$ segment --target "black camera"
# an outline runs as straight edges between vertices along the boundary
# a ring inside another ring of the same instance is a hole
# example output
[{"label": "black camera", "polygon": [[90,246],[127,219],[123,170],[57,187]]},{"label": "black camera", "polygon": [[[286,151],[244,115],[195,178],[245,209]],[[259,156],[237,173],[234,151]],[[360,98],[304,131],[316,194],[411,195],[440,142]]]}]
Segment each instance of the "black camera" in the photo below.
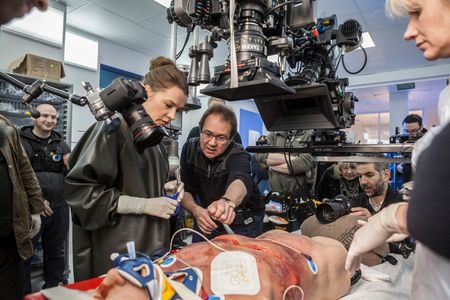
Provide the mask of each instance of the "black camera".
[{"label": "black camera", "polygon": [[407,238],[400,242],[389,243],[390,252],[398,254],[400,254],[406,259],[407,259],[413,251],[414,253],[416,248],[416,244],[415,240],[411,237],[407,237]]},{"label": "black camera", "polygon": [[413,142],[410,138],[410,136],[408,135],[403,134],[399,134],[390,137],[390,143],[393,144],[400,144],[410,142],[408,143]]},{"label": "black camera", "polygon": [[352,205],[350,199],[343,195],[338,195],[332,199],[325,199],[321,204],[317,206],[316,211],[316,217],[320,223],[327,224],[333,222],[339,218],[350,213]]},{"label": "black camera", "polygon": [[[191,66],[188,78],[188,85],[198,85],[202,83],[210,83],[201,93],[230,101],[249,99],[254,99],[267,129],[272,131],[277,130],[329,128],[347,128],[354,124],[353,106],[355,99],[352,93],[344,91],[349,81],[345,78],[337,78],[337,69],[340,62],[344,65],[343,54],[359,47],[362,41],[362,27],[355,19],[347,20],[339,26],[335,15],[325,18],[314,19],[313,0],[295,0],[291,1],[273,0],[238,0],[234,1],[226,0],[172,0],[167,12],[169,22],[187,28],[189,34],[197,26],[211,32],[201,44],[192,46],[189,50]],[[212,57],[217,44],[220,40],[226,40],[229,44],[229,55],[224,64],[215,67],[212,79],[210,74],[209,61]],[[272,55],[277,55],[277,63],[267,59]]]},{"label": "black camera", "polygon": [[130,129],[136,146],[140,149],[157,145],[167,134],[164,129],[157,125],[149,116],[142,105],[146,101],[147,95],[144,87],[140,82],[119,77],[113,80],[112,83],[99,92],[94,90],[89,83],[83,82],[83,85],[87,92],[86,96],[89,108],[96,119],[107,123],[106,130],[109,133],[114,132],[120,124],[120,119],[114,115],[116,111],[120,112]]}]

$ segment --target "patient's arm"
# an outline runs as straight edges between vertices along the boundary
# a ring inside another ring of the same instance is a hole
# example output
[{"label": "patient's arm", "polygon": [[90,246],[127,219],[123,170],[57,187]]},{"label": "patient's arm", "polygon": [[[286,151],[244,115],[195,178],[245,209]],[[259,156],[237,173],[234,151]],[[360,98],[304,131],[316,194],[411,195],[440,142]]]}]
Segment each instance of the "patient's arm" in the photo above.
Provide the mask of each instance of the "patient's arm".
[{"label": "patient's arm", "polygon": [[149,299],[146,291],[142,288],[136,286],[131,283],[122,277],[116,267],[112,269],[107,272],[105,280],[101,284],[96,290],[94,297],[95,300],[120,300],[127,299],[144,300]]}]

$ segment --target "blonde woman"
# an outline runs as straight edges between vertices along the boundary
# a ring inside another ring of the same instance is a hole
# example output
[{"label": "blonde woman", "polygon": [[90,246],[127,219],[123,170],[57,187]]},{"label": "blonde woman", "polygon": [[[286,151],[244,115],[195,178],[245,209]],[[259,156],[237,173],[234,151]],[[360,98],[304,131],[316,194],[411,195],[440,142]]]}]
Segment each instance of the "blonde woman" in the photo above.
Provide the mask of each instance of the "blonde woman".
[{"label": "blonde woman", "polygon": [[318,184],[317,190],[317,194],[318,200],[322,200],[326,198],[331,199],[338,195],[343,195],[347,197],[351,198],[362,192],[362,190],[360,186],[356,169],[356,163],[340,162],[336,164],[331,166],[325,171],[320,180]]},{"label": "blonde woman", "polygon": [[[359,268],[360,255],[370,250],[385,242],[389,238],[393,239],[395,233],[410,234],[417,240],[412,289],[412,299],[450,299],[450,202],[448,198],[450,194],[450,173],[447,168],[450,163],[450,152],[448,148],[450,144],[450,123],[443,123],[442,128],[418,156],[415,176],[414,187],[409,204],[402,203],[394,204],[386,208],[374,217],[356,233],[349,251],[345,267],[352,273]],[[425,59],[430,60],[450,57],[450,0],[386,0],[386,9],[394,15],[404,15],[409,17],[409,22],[403,37],[409,41],[414,40],[417,48],[422,51]],[[447,105],[439,110],[448,110],[450,105]]]}]

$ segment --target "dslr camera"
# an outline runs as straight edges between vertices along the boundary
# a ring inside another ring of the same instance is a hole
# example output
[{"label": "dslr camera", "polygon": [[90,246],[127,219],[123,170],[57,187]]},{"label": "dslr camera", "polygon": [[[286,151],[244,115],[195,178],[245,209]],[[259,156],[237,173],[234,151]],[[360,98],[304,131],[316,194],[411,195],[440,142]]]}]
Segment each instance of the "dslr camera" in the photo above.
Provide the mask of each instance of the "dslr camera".
[{"label": "dslr camera", "polygon": [[339,218],[350,213],[352,205],[350,199],[343,195],[338,195],[332,199],[325,199],[322,203],[317,206],[316,211],[316,217],[321,224],[327,224],[333,222]]}]

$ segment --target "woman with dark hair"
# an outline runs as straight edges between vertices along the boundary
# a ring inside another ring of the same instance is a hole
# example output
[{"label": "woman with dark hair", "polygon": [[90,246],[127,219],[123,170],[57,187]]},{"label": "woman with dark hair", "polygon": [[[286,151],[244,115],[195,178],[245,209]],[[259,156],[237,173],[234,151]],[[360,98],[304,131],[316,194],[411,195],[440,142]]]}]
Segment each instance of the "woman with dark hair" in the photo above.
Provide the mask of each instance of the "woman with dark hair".
[{"label": "woman with dark hair", "polygon": [[[135,241],[137,251],[148,253],[167,246],[170,237],[168,220],[178,205],[177,201],[164,196],[164,186],[168,178],[168,156],[162,145],[143,148],[134,144],[134,136],[127,123],[122,121],[118,130],[108,135],[105,131],[105,122],[94,124],[83,136],[72,153],[70,161],[70,171],[66,178],[65,195],[72,210],[73,226],[74,272],[76,282],[104,274],[111,267],[110,254],[114,252],[124,252],[126,242]],[[184,106],[187,96],[187,86],[184,74],[178,70],[174,62],[164,57],[159,57],[152,60],[149,72],[145,76],[142,83],[145,88],[148,97],[142,105],[145,111],[157,126],[164,126],[175,119],[177,110]]]}]

